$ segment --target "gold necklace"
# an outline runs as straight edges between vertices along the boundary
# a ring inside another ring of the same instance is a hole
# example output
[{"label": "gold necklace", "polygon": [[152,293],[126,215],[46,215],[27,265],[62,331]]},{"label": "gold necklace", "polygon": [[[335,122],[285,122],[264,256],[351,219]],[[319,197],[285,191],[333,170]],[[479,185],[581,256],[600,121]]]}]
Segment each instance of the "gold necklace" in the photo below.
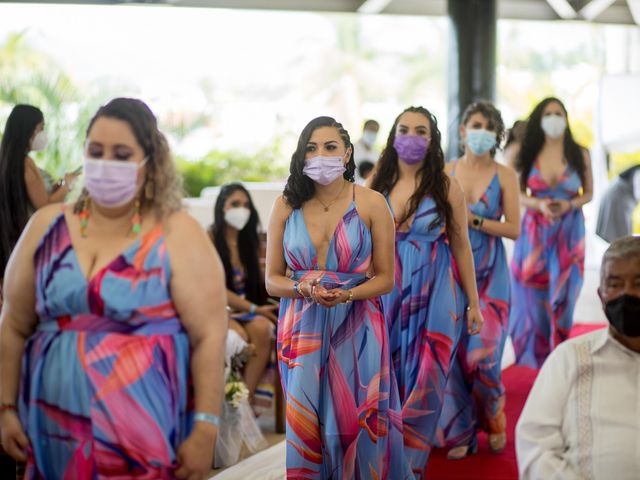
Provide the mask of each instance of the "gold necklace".
[{"label": "gold necklace", "polygon": [[329,207],[339,198],[342,193],[347,182],[343,182],[343,185],[337,196],[330,202],[326,204],[320,200],[317,196],[316,199],[317,199],[319,203],[321,203],[324,208],[324,211],[327,212],[329,211]]}]

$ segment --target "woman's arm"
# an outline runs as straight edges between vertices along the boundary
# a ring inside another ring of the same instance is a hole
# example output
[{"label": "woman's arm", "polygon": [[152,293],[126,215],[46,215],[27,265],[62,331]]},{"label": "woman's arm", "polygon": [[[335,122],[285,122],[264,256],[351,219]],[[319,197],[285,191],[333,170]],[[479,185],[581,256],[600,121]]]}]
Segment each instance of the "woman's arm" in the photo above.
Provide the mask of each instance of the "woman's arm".
[{"label": "woman's arm", "polygon": [[393,289],[394,281],[395,237],[395,224],[389,207],[385,199],[380,193],[358,188],[357,193],[366,203],[365,209],[370,219],[370,227],[372,239],[372,264],[374,276],[362,284],[352,289],[352,299],[357,300],[375,297],[388,293]]},{"label": "woman's arm", "polygon": [[[520,233],[520,216],[519,193],[518,182],[516,174],[512,168],[503,165],[499,165],[498,170],[499,180],[502,193],[502,201],[503,205],[504,221],[484,218],[479,230],[490,235],[509,238],[513,240],[517,239]],[[478,217],[469,211],[469,224],[473,229],[473,219]]]},{"label": "woman's arm", "polygon": [[[283,243],[284,231],[287,219],[291,213],[292,209],[287,204],[283,197],[279,196],[275,202],[270,217],[267,238],[266,269],[266,288],[270,296],[291,298],[299,296],[294,291],[294,286],[296,282],[286,276],[286,263],[284,255]],[[306,281],[302,287],[302,293],[306,296],[310,295],[310,288]]]},{"label": "woman's arm", "polygon": [[[166,240],[171,262],[171,297],[189,338],[191,349],[191,371],[193,380],[196,412],[219,415],[224,387],[224,356],[228,323],[226,308],[226,290],[222,264],[206,233],[194,219],[184,212],[177,212],[168,219],[166,227]],[[199,420],[195,424],[191,434],[179,448],[178,460],[182,467],[176,474],[180,479],[186,473],[210,467],[213,454],[213,445],[217,432],[216,426]]]},{"label": "woman's arm", "polygon": [[583,187],[583,191],[581,195],[573,198],[570,202],[572,208],[576,209],[580,208],[591,201],[593,196],[593,176],[589,150],[582,149],[583,158],[585,169],[585,179]]},{"label": "woman's arm", "polygon": [[[43,209],[34,214],[14,248],[6,269],[3,284],[4,303],[2,307],[0,319],[0,402],[4,404],[15,405],[17,400],[22,359],[26,339],[34,332],[37,324],[37,318],[35,310],[35,282],[34,253],[38,244],[55,215],[60,211],[58,206]],[[28,443],[15,411],[6,410],[0,413],[2,429],[3,445],[6,451],[16,459],[25,460],[24,450]]]},{"label": "woman's arm", "polygon": [[[456,178],[450,177],[450,183],[448,199],[453,211],[453,225],[448,230],[450,235],[449,239],[451,250],[459,269],[463,289],[469,302],[468,320],[470,333],[478,333],[483,322],[479,307],[479,300],[476,283],[474,263],[468,235],[467,222],[467,206],[464,198],[464,194]],[[475,323],[475,328],[471,325]]]},{"label": "woman's arm", "polygon": [[25,182],[28,196],[32,206],[36,209],[42,208],[44,206],[51,203],[62,202],[70,190],[67,184],[59,188],[53,193],[49,195],[46,190],[44,181],[34,162],[30,157],[26,157],[25,162]]}]

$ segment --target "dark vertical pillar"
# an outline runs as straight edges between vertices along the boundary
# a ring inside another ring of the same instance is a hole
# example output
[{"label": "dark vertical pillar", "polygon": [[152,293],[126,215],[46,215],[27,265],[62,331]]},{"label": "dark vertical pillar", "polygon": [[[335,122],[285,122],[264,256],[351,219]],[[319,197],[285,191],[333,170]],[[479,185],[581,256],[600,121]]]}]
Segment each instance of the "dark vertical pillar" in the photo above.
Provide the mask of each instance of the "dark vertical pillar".
[{"label": "dark vertical pillar", "polygon": [[475,100],[483,99],[495,102],[496,77],[497,0],[448,0],[448,10],[450,37],[448,71],[448,142],[446,154],[448,160],[456,158],[460,152],[458,129],[462,113],[468,104]]}]

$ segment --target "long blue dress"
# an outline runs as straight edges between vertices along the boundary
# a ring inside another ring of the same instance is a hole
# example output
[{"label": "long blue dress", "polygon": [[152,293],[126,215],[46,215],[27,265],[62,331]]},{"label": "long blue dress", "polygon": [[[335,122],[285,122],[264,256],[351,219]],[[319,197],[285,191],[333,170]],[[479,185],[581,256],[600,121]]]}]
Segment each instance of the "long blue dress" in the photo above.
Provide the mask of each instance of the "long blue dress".
[{"label": "long blue dress", "polygon": [[467,301],[460,286],[444,223],[432,224],[437,216],[434,199],[427,197],[421,201],[408,232],[396,232],[395,285],[391,293],[383,296],[383,306],[389,329],[391,352],[402,404],[403,435],[406,453],[416,478],[425,478],[429,454],[435,440],[436,431],[443,404],[446,382],[464,323],[464,312]]},{"label": "long blue dress", "polygon": [[30,440],[26,477],[30,479],[89,479],[106,477],[172,479],[177,465],[176,450],[191,430],[190,359],[189,341],[170,295],[171,267],[160,223],[86,281],[71,241],[64,215],[60,214],[52,223],[35,252],[37,329],[26,343],[22,364],[19,403],[21,421]]},{"label": "long blue dress", "polygon": [[[391,370],[387,330],[379,297],[328,308],[298,297],[281,299],[278,327],[278,357],[286,401],[286,466],[288,479],[413,479],[403,452],[400,411],[396,380]],[[286,223],[283,242],[286,262],[296,281],[317,279],[326,288],[351,288],[367,281],[366,274],[371,263],[372,241],[370,231],[359,216],[354,199],[336,229],[329,246],[325,270],[318,270],[318,258],[304,221],[302,209],[293,210]]]},{"label": "long blue dress", "polygon": [[[552,350],[568,337],[573,321],[573,312],[583,283],[585,246],[585,224],[582,209],[572,209],[555,222],[549,221],[539,212],[528,208],[522,219],[521,234],[515,244],[511,268],[512,302],[509,325],[518,364],[539,368]],[[580,194],[581,182],[579,175],[568,166],[556,185],[552,187],[543,179],[536,161],[527,180],[527,185],[533,197],[570,200]]]},{"label": "long blue dress", "polygon": [[[439,442],[451,446],[476,444],[476,430],[483,429],[493,434],[504,433],[506,426],[506,418],[504,413],[505,393],[501,378],[501,361],[507,334],[510,296],[509,273],[503,239],[469,227],[469,237],[473,253],[477,286],[484,323],[479,334],[471,335],[464,329],[448,382],[443,412],[440,421]],[[500,220],[503,214],[502,191],[497,171],[480,200],[468,206],[473,214],[487,219]],[[451,175],[456,175],[454,166]]]}]

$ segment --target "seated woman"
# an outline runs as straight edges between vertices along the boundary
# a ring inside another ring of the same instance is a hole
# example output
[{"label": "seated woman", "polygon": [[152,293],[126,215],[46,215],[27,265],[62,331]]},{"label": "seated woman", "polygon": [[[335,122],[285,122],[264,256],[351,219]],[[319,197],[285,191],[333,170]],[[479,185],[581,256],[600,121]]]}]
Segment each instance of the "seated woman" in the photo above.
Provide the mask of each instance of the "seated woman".
[{"label": "seated woman", "polygon": [[252,344],[255,349],[253,356],[247,361],[244,371],[245,381],[252,399],[262,374],[269,361],[270,356],[273,325],[277,320],[275,313],[277,306],[265,304],[267,294],[264,285],[264,274],[259,265],[259,251],[260,245],[258,233],[259,217],[248,192],[240,183],[231,183],[221,187],[214,209],[214,222],[210,230],[210,235],[219,253],[225,270],[228,304],[233,313],[229,323],[229,328],[234,330],[246,341]]}]

